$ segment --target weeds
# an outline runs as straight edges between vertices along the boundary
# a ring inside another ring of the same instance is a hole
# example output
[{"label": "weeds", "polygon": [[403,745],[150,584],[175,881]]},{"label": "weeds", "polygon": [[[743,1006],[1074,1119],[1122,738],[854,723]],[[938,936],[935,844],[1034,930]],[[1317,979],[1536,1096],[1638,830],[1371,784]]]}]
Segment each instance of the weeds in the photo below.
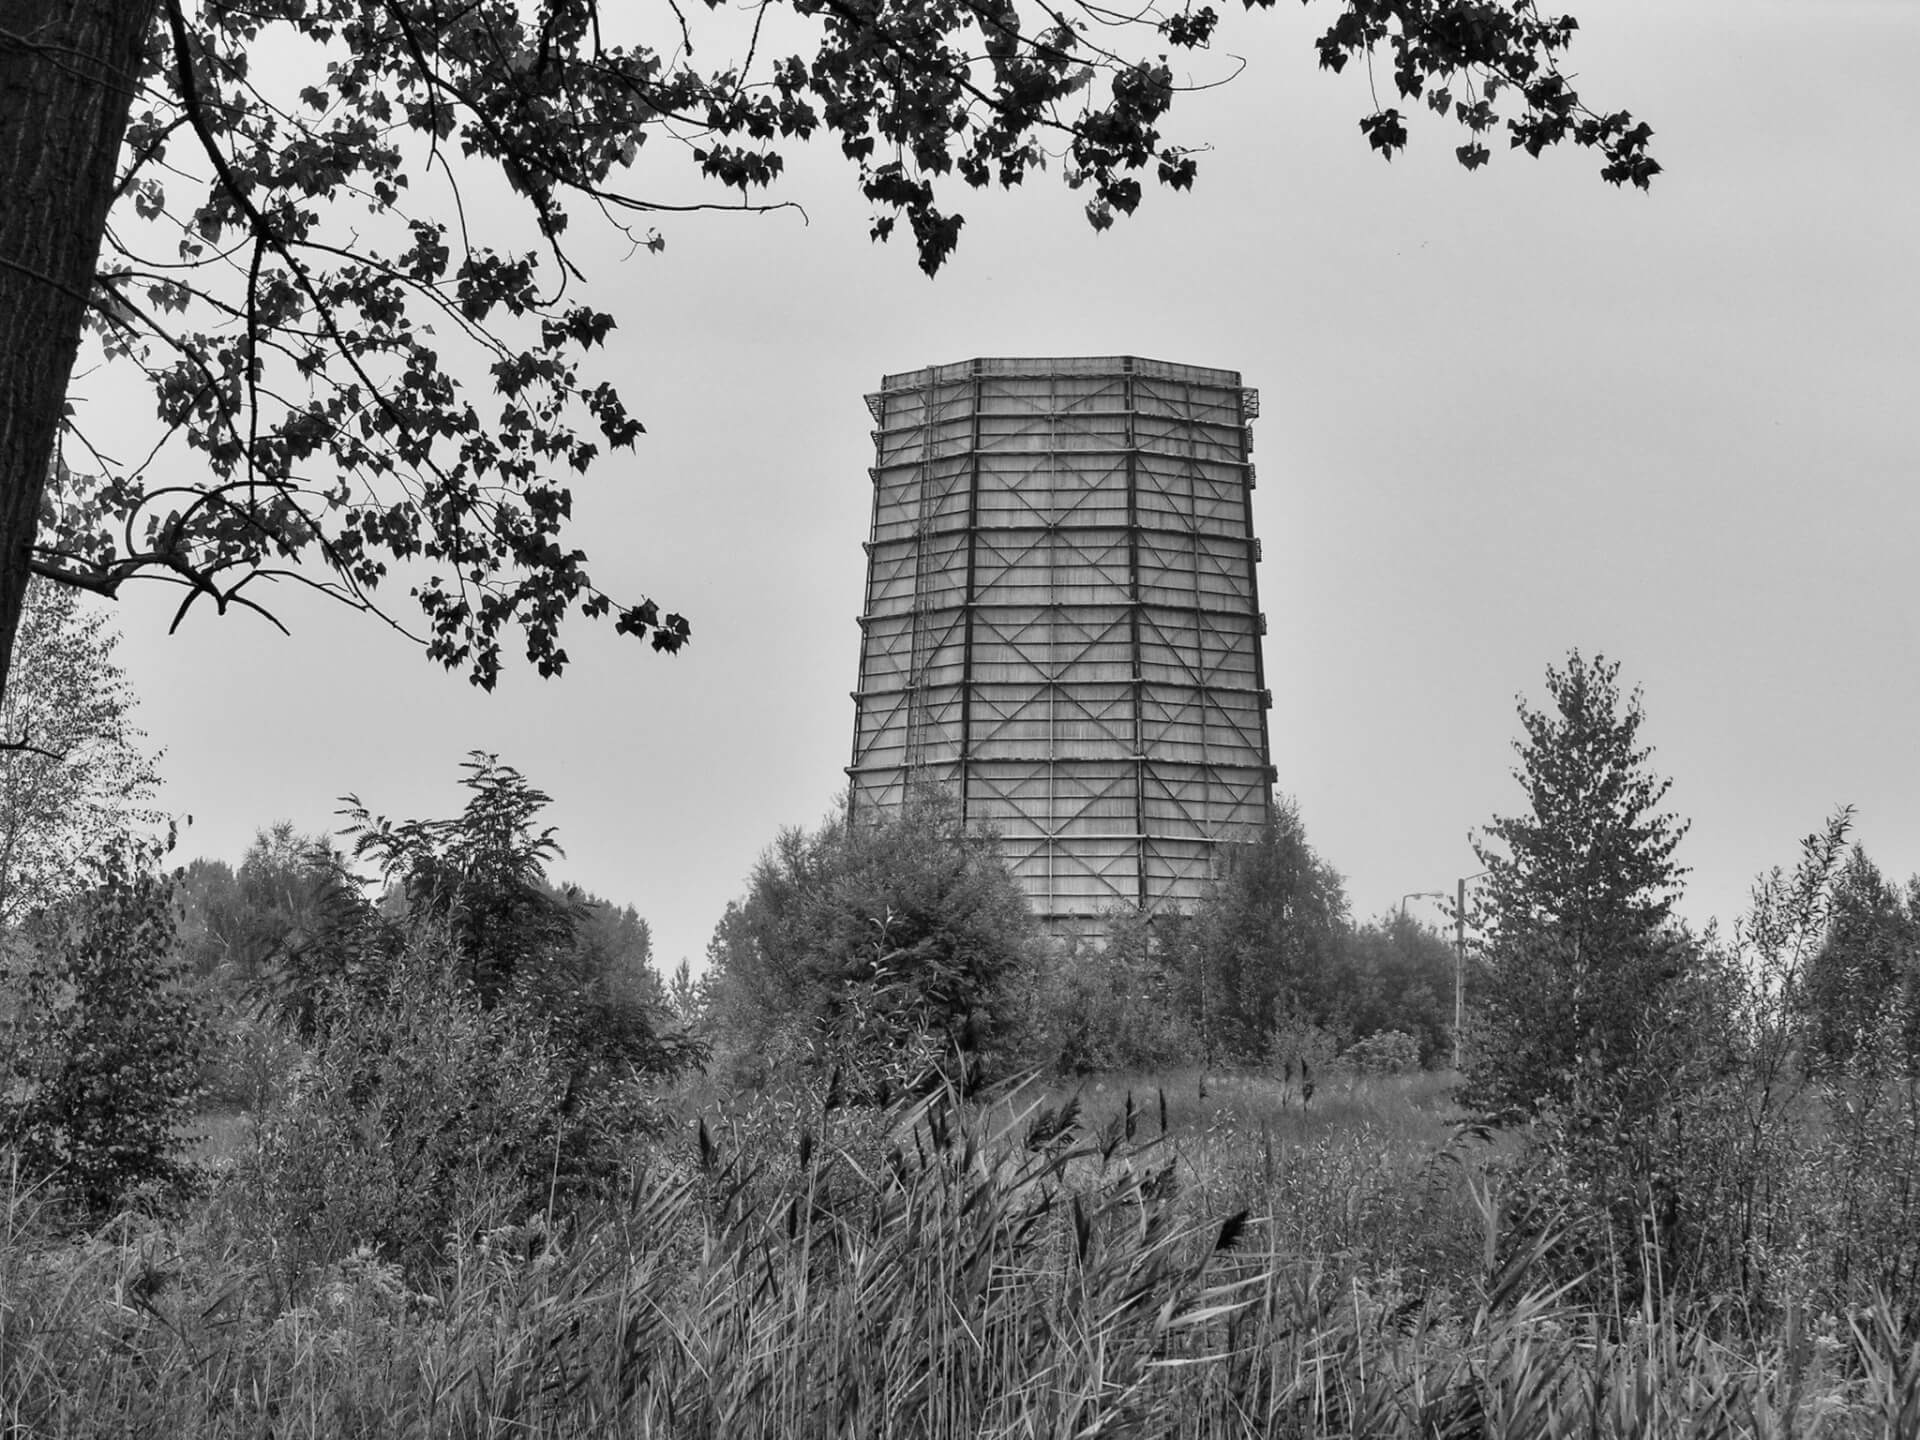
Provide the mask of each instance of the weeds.
[{"label": "weeds", "polygon": [[1188,1437],[1747,1436],[1912,1434],[1920,1409],[1920,1351],[1897,1305],[1790,1311],[1786,1323],[1738,1345],[1647,1303],[1605,1314],[1554,1269],[1560,1235],[1513,1224],[1496,1148],[1423,1098],[1418,1080],[1330,1088],[1343,1117],[1275,1111],[1256,1124],[1261,1082],[1174,1083],[1165,1106],[1144,1078],[1138,1086],[965,1104],[944,1092],[882,1112],[830,1110],[804,1100],[713,1124],[642,1156],[623,1195],[564,1219],[470,1208],[453,1223],[430,1281],[357,1245],[287,1289],[205,1217],[170,1223],[128,1216],[79,1244],[43,1232],[34,1191],[15,1185],[0,1212],[0,1416],[17,1434],[246,1436],[1155,1436]]}]

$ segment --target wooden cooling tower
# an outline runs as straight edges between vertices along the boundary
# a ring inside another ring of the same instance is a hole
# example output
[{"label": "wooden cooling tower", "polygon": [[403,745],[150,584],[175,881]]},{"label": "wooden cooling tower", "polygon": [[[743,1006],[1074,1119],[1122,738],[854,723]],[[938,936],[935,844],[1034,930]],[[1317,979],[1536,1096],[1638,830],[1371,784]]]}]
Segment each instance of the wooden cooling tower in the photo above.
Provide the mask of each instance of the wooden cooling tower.
[{"label": "wooden cooling tower", "polygon": [[1237,373],[1130,357],[977,360],[887,376],[867,401],[875,423],[872,524],[850,781],[853,811],[898,806],[918,784],[946,786],[968,818],[994,827],[1037,912],[1053,924],[1093,921],[1116,908],[1185,906],[1203,890],[1221,842],[1246,838],[1269,817],[1274,771],[1270,762],[1251,501],[1254,482],[1250,426],[1259,402]]}]

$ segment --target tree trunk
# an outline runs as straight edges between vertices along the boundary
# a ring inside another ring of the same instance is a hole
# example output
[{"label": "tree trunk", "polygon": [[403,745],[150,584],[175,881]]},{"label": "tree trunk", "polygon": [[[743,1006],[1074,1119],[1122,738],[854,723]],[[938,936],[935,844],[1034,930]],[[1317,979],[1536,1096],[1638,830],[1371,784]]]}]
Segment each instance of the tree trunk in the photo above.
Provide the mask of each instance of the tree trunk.
[{"label": "tree trunk", "polygon": [[130,115],[142,42],[155,16],[156,0],[0,0],[0,697],[4,695],[27,583],[39,513],[114,187],[120,147]]}]

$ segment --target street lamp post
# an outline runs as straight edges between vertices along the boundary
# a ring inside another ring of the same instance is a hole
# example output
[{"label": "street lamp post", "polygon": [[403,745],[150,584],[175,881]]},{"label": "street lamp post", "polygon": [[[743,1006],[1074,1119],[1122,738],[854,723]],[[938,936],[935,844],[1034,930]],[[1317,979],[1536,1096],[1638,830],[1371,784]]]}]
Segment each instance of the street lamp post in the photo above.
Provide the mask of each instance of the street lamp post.
[{"label": "street lamp post", "polygon": [[1484,870],[1473,875],[1460,878],[1457,883],[1455,914],[1455,940],[1456,962],[1454,1046],[1453,1066],[1457,1073],[1463,1064],[1462,1037],[1464,1026],[1464,973],[1466,941],[1465,936],[1465,907],[1466,887],[1470,881],[1482,878],[1490,872]]},{"label": "street lamp post", "polygon": [[[1465,933],[1465,906],[1466,888],[1469,882],[1481,878],[1489,872],[1484,870],[1476,874],[1459,878],[1454,896],[1455,995],[1453,1037],[1453,1064],[1456,1071],[1460,1069],[1463,1060],[1462,1037],[1464,1026],[1464,975],[1466,940]],[[1407,901],[1414,898],[1432,898],[1444,901],[1449,898],[1447,892],[1408,892],[1402,896],[1399,905],[1400,916],[1405,919]]]},{"label": "street lamp post", "polygon": [[1433,891],[1435,892],[1408,892],[1402,896],[1398,906],[1401,919],[1405,918],[1407,901],[1413,898],[1434,898],[1443,900],[1447,898],[1446,892]]},{"label": "street lamp post", "polygon": [[[1455,980],[1454,1069],[1459,1069],[1461,1058],[1460,1034],[1463,1021],[1463,1006],[1464,932],[1461,917],[1464,904],[1464,879],[1460,884],[1459,894],[1456,905],[1456,973]],[[1409,892],[1402,896],[1399,907],[1401,918],[1405,918],[1407,901],[1413,898],[1432,898],[1444,901],[1449,897],[1445,891]]]},{"label": "street lamp post", "polygon": [[1455,1011],[1453,1033],[1453,1068],[1459,1073],[1462,1063],[1462,1037],[1464,1025],[1465,896],[1467,880],[1463,877],[1457,883],[1455,918],[1455,945],[1456,957]]}]

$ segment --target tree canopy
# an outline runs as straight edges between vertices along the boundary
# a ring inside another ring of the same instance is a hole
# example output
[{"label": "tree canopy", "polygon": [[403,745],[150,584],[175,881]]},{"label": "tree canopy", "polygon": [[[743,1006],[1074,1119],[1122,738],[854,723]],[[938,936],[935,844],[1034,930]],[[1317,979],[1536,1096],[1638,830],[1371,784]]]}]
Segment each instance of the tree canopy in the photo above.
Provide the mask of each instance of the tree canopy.
[{"label": "tree canopy", "polygon": [[[1183,80],[1168,55],[1208,47],[1220,20],[1211,5],[1154,6],[1127,16],[1085,2],[1062,10],[1001,0],[797,0],[754,7],[749,22],[709,9],[604,13],[596,0],[202,0],[0,0],[0,469],[0,689],[29,572],[110,595],[138,575],[183,586],[182,604],[258,607],[256,579],[289,576],[393,620],[378,592],[396,568],[410,584],[430,656],[489,687],[514,636],[542,675],[565,668],[562,621],[579,613],[676,651],[691,631],[651,599],[617,601],[597,585],[569,536],[570,478],[642,434],[615,386],[586,368],[616,317],[578,296],[567,243],[574,214],[593,211],[655,248],[654,218],[679,209],[765,207],[792,146],[820,136],[838,143],[883,240],[904,220],[923,269],[937,271],[961,235],[954,187],[1017,186],[1048,163],[1080,190],[1097,228],[1141,204],[1144,179],[1185,189],[1197,174],[1196,148],[1165,129]],[[1656,171],[1645,123],[1587,106],[1560,67],[1577,22],[1521,0],[1337,0],[1316,48],[1321,66],[1390,69],[1393,100],[1360,121],[1370,147],[1390,158],[1409,142],[1406,107],[1426,105],[1462,126],[1461,164],[1478,168],[1498,131],[1532,155],[1565,140],[1600,151],[1606,181],[1644,187]],[[179,486],[63,418],[63,401],[84,328],[110,359],[145,371],[166,433],[196,450],[204,478]],[[491,172],[525,203],[526,241],[519,249],[469,229],[461,193]]]}]

